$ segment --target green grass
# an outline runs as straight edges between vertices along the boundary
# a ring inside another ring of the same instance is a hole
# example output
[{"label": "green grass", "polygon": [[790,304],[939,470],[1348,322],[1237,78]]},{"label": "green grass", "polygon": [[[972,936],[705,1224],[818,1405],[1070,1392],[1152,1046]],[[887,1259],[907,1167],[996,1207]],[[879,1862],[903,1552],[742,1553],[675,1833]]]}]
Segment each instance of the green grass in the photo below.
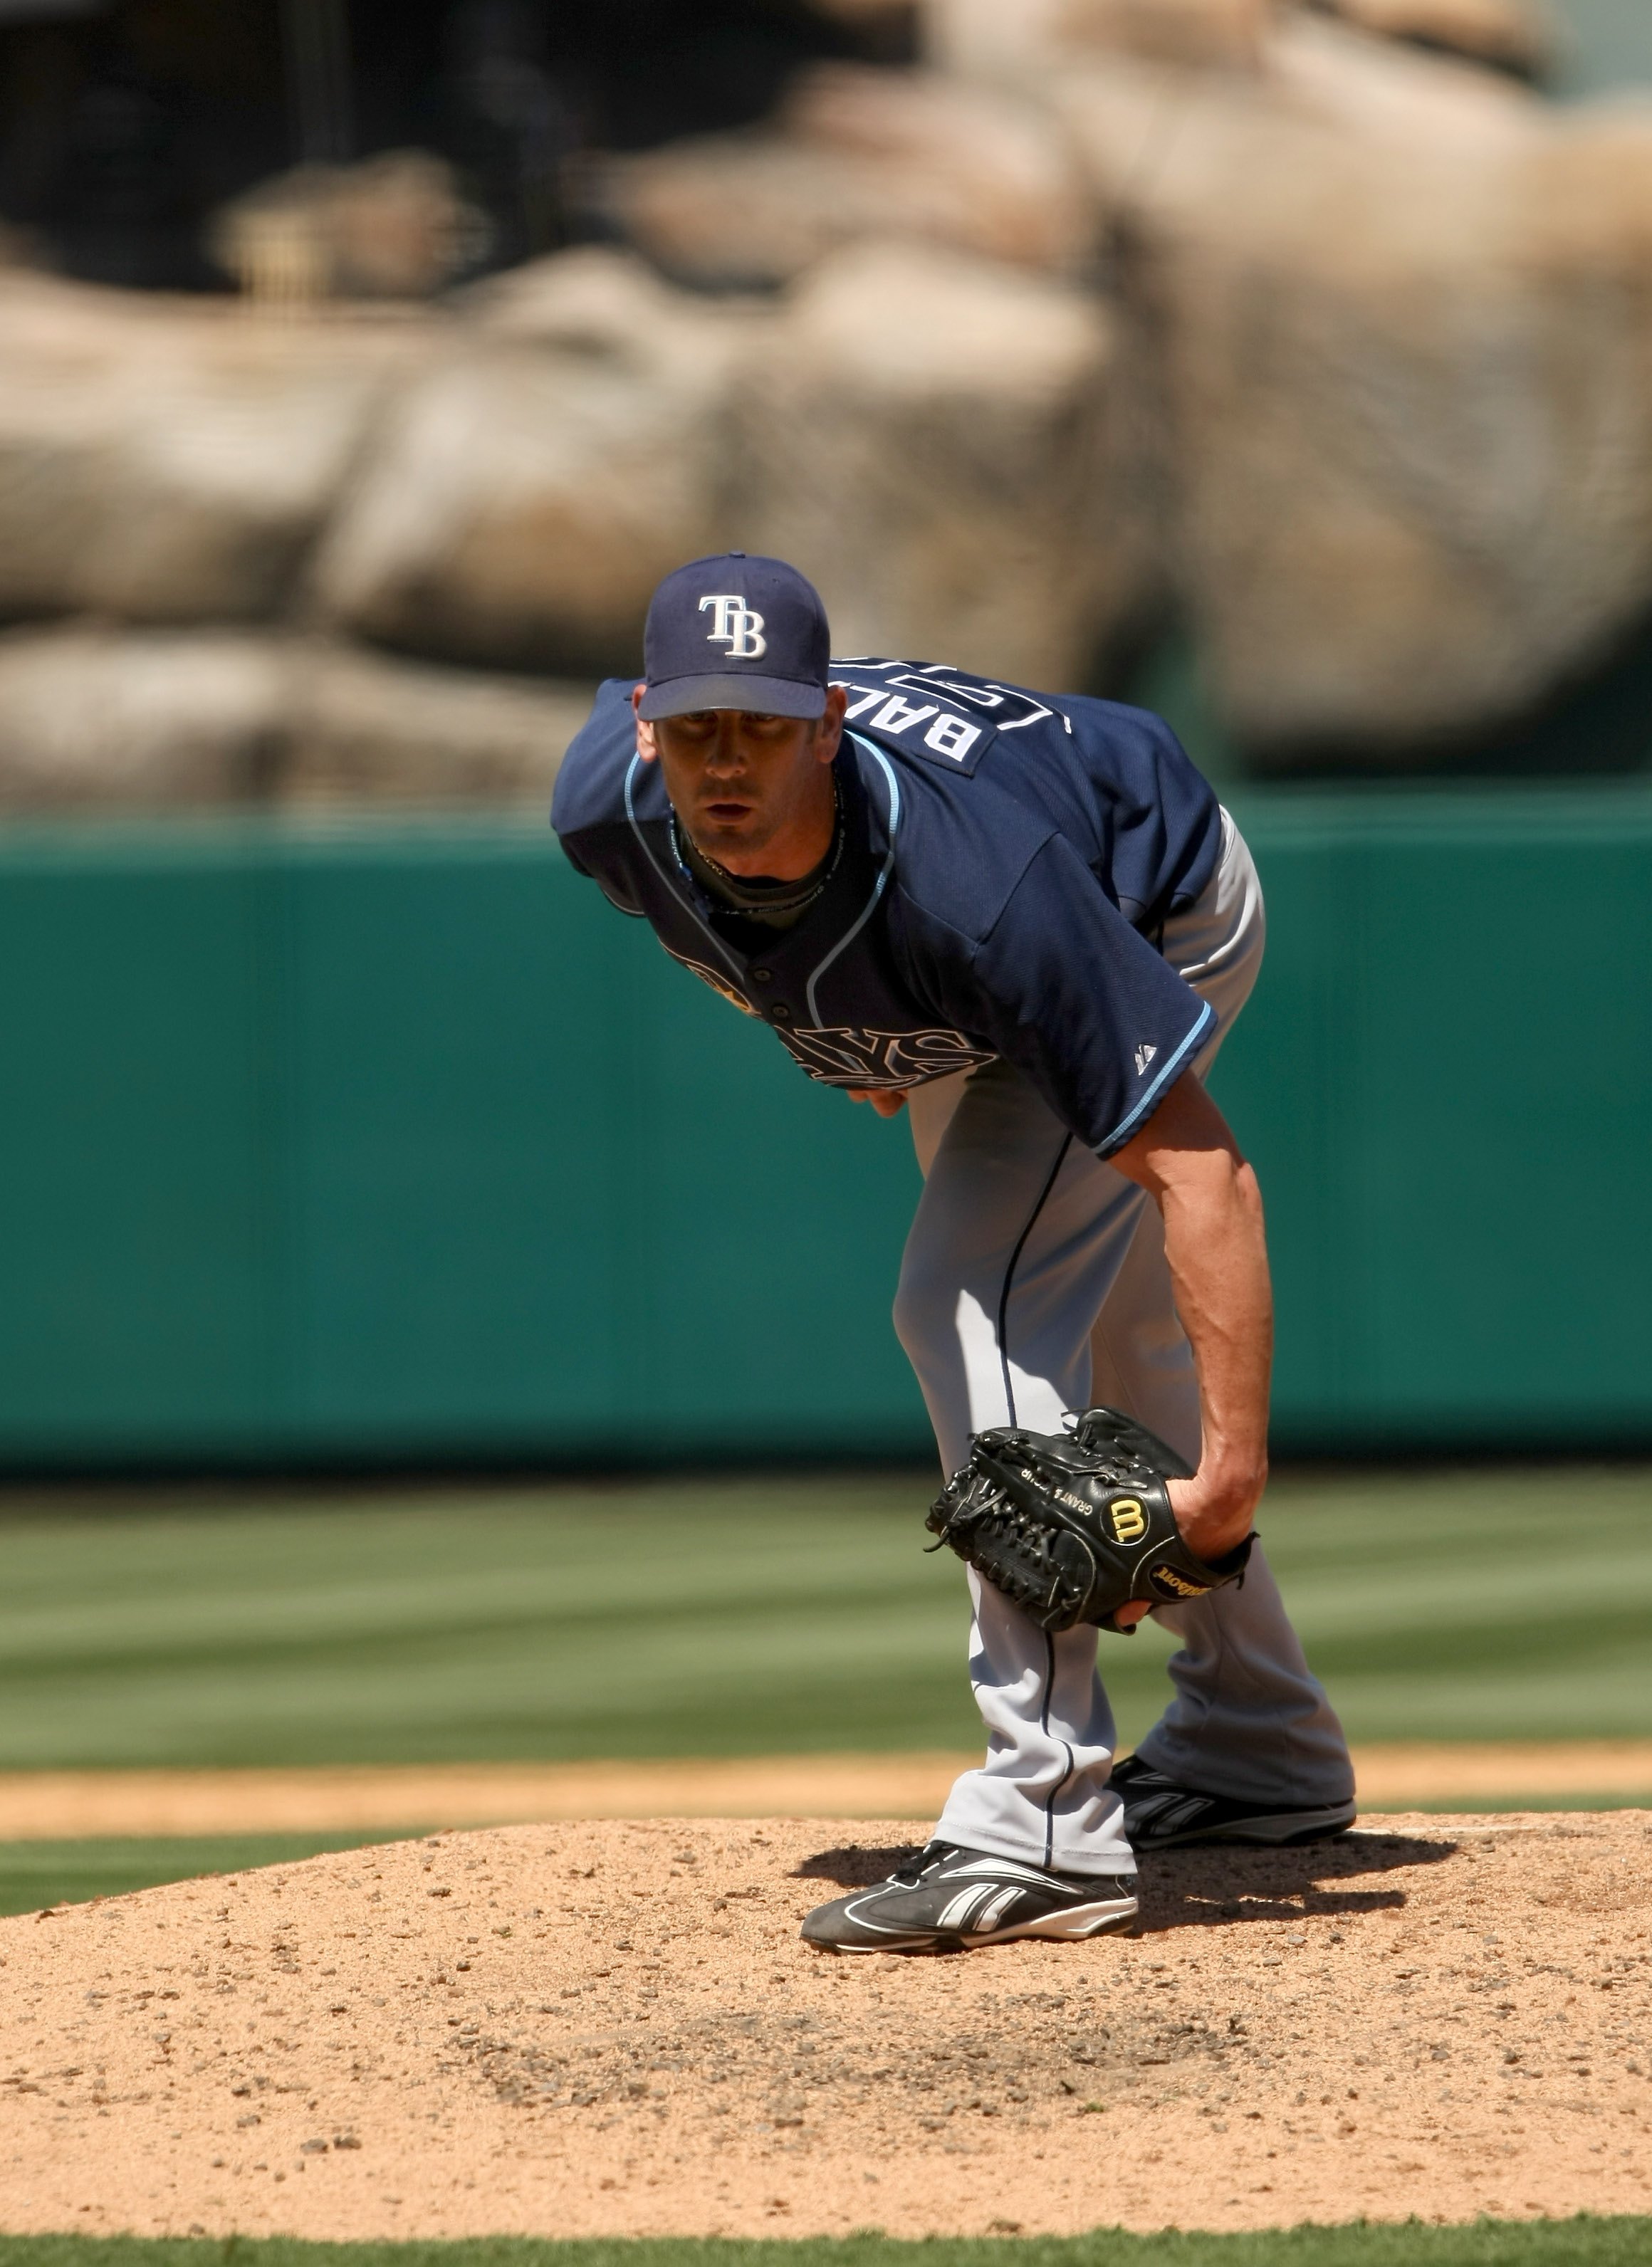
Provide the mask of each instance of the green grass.
[{"label": "green grass", "polygon": [[1652,2254],[1652,2219],[1580,2218],[1561,2222],[1489,2222],[1445,2229],[1423,2225],[1315,2227],[1239,2234],[1171,2234],[1140,2236],[1104,2230],[1077,2238],[896,2241],[873,2232],[841,2240],[753,2241],[667,2239],[552,2241],[496,2239],[457,2242],[310,2243],[290,2239],[165,2240],[62,2236],[0,2237],[0,2267],[1643,2267]]},{"label": "green grass", "polygon": [[305,1859],[321,1853],[412,1838],[419,1830],[378,1830],[349,1832],[111,1838],[0,1843],[0,1917],[110,1897],[206,1875],[236,1874],[259,1867]]},{"label": "green grass", "polygon": [[[767,1478],[376,1490],[42,1492],[0,1498],[0,1769],[397,1762],[971,1747],[979,1735],[965,1677],[963,1574],[951,1554],[924,1555],[928,1474],[900,1471]],[[1652,1735],[1652,1471],[1604,1468],[1574,1476],[1538,1467],[1495,1472],[1285,1476],[1272,1491],[1260,1524],[1313,1658],[1355,1740]],[[1140,1736],[1161,1705],[1168,1641],[1152,1629],[1128,1643],[1104,1638],[1100,1654],[1126,1742]]]},{"label": "green grass", "polygon": [[[971,1746],[977,1731],[964,1679],[961,1572],[950,1556],[922,1555],[925,1475],[886,1473],[765,1480],[363,1492],[13,1493],[0,1508],[0,1768],[287,1764]],[[1652,1735],[1652,1471],[1602,1470],[1564,1481],[1544,1471],[1285,1477],[1261,1523],[1311,1653],[1357,1739]],[[1264,2234],[899,2243],[873,2234],[840,2242],[519,2241],[349,2245],[63,2237],[0,2237],[0,2267],[1633,2267],[1652,2263],[1652,2219],[1294,2229]],[[393,1838],[383,1832],[0,1845],[0,1911],[13,1911]],[[1166,1643],[1154,1632],[1102,1652],[1126,1739],[1142,1730],[1160,1702]]]},{"label": "green grass", "polygon": [[1642,1468],[1591,1471],[1574,1487],[1562,1470],[1539,1468],[1496,1473],[1399,1474],[1330,1480],[1288,1479],[1265,1508],[1261,1523],[1314,1660],[1355,1740],[1652,1736],[1652,1474]]},{"label": "green grass", "polygon": [[153,1497],[65,1518],[53,1506],[0,1525],[0,1766],[245,1764],[749,1752],[973,1742],[973,1712],[964,1682],[960,1570],[923,1554],[921,1479],[867,1478],[531,1488],[194,1501],[177,1509]]}]

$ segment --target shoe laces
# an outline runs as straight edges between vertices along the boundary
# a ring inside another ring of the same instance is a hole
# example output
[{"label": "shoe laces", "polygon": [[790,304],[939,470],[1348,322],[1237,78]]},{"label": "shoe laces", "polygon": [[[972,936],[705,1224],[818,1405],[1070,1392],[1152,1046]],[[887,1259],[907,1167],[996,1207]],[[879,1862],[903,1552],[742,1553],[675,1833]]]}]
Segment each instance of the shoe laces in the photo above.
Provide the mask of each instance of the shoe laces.
[{"label": "shoe laces", "polygon": [[888,1878],[890,1882],[908,1889],[920,1885],[925,1874],[953,1854],[955,1846],[940,1841],[932,1841],[914,1857],[895,1868]]}]

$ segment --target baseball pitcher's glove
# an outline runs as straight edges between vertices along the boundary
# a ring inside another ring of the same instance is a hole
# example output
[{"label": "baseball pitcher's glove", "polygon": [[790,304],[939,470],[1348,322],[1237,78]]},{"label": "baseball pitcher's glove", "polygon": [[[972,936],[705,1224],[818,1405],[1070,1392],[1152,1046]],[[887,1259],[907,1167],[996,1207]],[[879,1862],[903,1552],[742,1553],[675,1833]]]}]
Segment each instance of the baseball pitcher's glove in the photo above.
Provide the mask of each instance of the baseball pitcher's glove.
[{"label": "baseball pitcher's glove", "polygon": [[1012,1428],[994,1428],[975,1436],[969,1459],[948,1482],[929,1513],[927,1527],[1046,1631],[1057,1633],[1085,1622],[1122,1634],[1114,1615],[1130,1599],[1168,1604],[1193,1598],[1240,1578],[1251,1552],[1250,1537],[1214,1565],[1200,1560],[1183,1541],[1167,1496],[1166,1478],[1193,1477],[1189,1466],[1156,1436],[1115,1410],[1098,1406],[1071,1420],[1071,1434],[1057,1437]]}]

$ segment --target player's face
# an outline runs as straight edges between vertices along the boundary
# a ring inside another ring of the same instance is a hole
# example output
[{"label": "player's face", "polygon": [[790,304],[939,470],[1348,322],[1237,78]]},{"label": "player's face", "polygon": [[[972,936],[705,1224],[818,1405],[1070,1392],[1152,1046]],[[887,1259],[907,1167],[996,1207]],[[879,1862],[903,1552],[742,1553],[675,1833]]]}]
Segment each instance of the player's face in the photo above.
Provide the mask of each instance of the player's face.
[{"label": "player's face", "polygon": [[829,850],[835,809],[829,768],[840,742],[845,693],[833,687],[825,715],[815,721],[724,709],[695,712],[638,724],[639,752],[660,763],[667,791],[679,820],[699,848],[731,871],[791,878],[807,873]]}]

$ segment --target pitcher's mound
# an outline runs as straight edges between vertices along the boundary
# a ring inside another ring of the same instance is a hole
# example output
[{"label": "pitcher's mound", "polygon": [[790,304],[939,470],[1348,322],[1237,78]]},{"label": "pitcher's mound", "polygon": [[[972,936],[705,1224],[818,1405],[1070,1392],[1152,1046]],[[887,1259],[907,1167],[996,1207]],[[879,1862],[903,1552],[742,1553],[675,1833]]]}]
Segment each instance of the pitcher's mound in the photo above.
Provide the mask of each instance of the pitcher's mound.
[{"label": "pitcher's mound", "polygon": [[0,2080],[8,2098],[0,2228],[326,2237],[827,2233],[876,2227],[898,2235],[1263,2226],[1303,2220],[1645,2212],[1652,2098],[1652,1815],[1372,1819],[1349,1838],[1298,1852],[1203,1851],[1148,1865],[1143,1934],[1072,1947],[1024,1943],[947,1959],[822,1957],[797,1940],[810,1905],[889,1870],[912,1829],[789,1820],[557,1825],[451,1835],[0,1923]]}]

